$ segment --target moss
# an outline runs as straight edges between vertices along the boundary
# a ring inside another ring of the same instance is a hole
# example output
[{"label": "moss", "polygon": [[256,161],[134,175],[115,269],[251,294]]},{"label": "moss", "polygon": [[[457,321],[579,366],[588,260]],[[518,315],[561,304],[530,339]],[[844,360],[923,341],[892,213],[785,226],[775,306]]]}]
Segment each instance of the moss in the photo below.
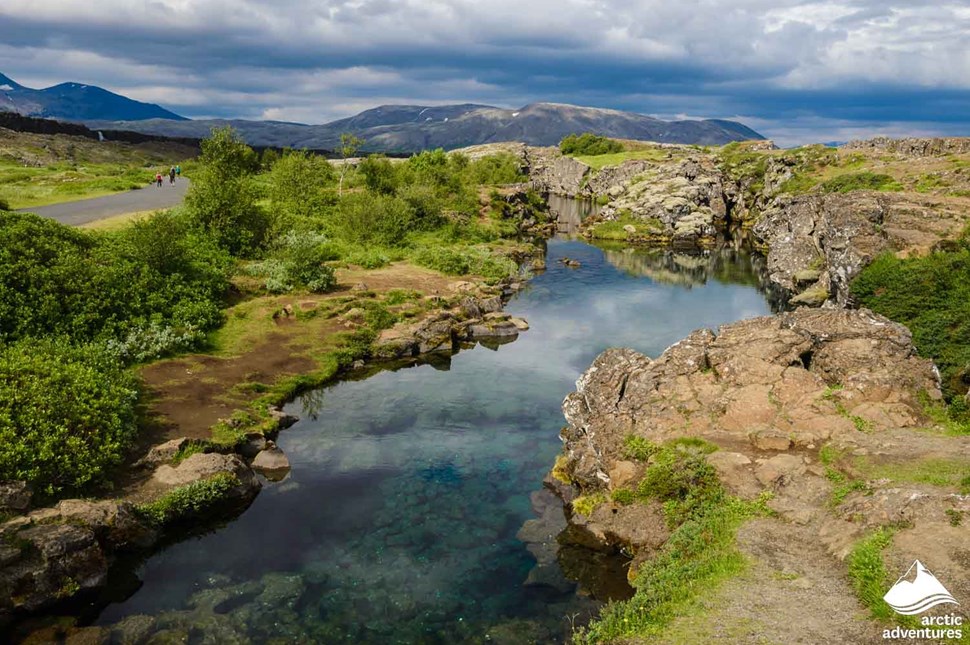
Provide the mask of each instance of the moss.
[{"label": "moss", "polygon": [[572,484],[572,480],[568,471],[569,458],[563,454],[559,454],[556,458],[554,465],[551,472],[552,476],[557,480],[567,484]]},{"label": "moss", "polygon": [[619,488],[611,492],[611,496],[612,501],[624,506],[632,504],[636,501],[636,494],[632,490],[625,488]]},{"label": "moss", "polygon": [[230,473],[219,473],[211,477],[177,488],[156,501],[136,506],[136,512],[155,525],[160,526],[181,522],[209,514],[216,506],[227,498],[232,490],[241,483],[236,476]]},{"label": "moss", "polygon": [[591,494],[582,496],[577,498],[572,501],[571,505],[574,512],[584,516],[589,517],[595,510],[600,505],[607,502],[607,496],[603,493],[593,493]]}]

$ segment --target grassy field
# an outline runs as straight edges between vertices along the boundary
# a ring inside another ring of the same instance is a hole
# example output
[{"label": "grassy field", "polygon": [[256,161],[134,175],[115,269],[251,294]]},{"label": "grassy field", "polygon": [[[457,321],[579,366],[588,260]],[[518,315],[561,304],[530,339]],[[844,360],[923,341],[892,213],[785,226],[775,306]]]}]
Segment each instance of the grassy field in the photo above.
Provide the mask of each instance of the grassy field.
[{"label": "grassy field", "polygon": [[100,196],[146,186],[156,172],[165,172],[174,164],[183,162],[196,154],[192,148],[176,144],[163,143],[133,144],[102,142],[63,135],[43,135],[15,132],[0,128],[0,199],[12,210]]}]

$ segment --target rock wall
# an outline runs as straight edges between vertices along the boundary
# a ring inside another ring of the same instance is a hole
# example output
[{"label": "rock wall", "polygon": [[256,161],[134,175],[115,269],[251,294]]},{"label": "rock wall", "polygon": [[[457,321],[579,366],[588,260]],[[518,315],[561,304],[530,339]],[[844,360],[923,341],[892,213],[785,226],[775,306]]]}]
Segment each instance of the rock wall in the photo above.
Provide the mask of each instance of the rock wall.
[{"label": "rock wall", "polygon": [[879,150],[911,157],[941,156],[951,154],[958,154],[970,152],[970,138],[962,137],[934,138],[906,138],[896,139],[885,137],[878,137],[873,139],[852,141],[841,147],[848,150]]},{"label": "rock wall", "polygon": [[794,295],[791,303],[818,307],[827,302],[831,305],[843,307],[851,305],[849,289],[852,279],[880,253],[916,249],[929,250],[942,240],[959,232],[965,224],[962,215],[929,198],[921,200],[905,194],[867,191],[856,191],[845,194],[812,194],[796,196],[782,195],[772,200],[753,229],[754,236],[766,253],[770,279]]}]

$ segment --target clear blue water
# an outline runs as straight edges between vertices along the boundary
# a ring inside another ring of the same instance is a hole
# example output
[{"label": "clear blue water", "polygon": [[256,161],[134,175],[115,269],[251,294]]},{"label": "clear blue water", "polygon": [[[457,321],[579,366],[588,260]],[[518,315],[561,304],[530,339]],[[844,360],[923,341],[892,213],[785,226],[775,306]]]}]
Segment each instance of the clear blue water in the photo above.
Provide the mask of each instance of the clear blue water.
[{"label": "clear blue water", "polygon": [[[135,572],[143,584],[125,600],[106,607],[97,623],[150,626],[142,629],[218,642],[235,639],[367,643],[549,642],[564,638],[572,615],[583,621],[597,606],[582,587],[522,585],[536,561],[515,533],[536,514],[530,501],[560,450],[561,401],[598,353],[610,346],[631,346],[653,357],[694,329],[769,313],[749,257],[732,251],[696,256],[618,249],[605,251],[578,241],[552,240],[548,246],[548,271],[536,277],[505,309],[528,320],[533,329],[494,351],[480,346],[452,356],[449,370],[425,365],[378,373],[365,380],[340,382],[288,407],[305,418],[278,438],[293,467],[286,481],[268,485],[244,515],[219,530],[174,545],[148,559]],[[581,261],[580,269],[567,268],[555,260],[565,256]]]}]

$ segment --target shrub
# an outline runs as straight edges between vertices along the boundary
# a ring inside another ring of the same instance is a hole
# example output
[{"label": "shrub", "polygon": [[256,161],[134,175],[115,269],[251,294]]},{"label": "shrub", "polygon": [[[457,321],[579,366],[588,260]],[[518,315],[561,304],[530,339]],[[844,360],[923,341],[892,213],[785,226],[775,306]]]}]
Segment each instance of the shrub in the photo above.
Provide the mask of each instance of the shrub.
[{"label": "shrub", "polygon": [[231,127],[213,129],[209,138],[202,140],[198,168],[193,175],[193,180],[186,198],[186,207],[196,221],[233,255],[249,255],[261,248],[266,241],[271,222],[264,210],[257,205],[257,191],[252,175],[256,156]]},{"label": "shrub", "polygon": [[132,333],[141,334],[172,328],[177,336],[210,329],[221,322],[220,302],[227,289],[232,260],[210,238],[190,226],[183,217],[161,214],[118,233],[103,235],[85,233],[33,215],[11,213],[0,215],[0,341],[27,337],[68,335],[77,341],[104,340],[128,341]]},{"label": "shrub", "polygon": [[329,187],[335,182],[336,174],[330,163],[324,158],[305,152],[291,152],[274,163],[269,178],[269,198],[277,217],[310,217],[324,212],[333,202],[332,191]]},{"label": "shrub", "polygon": [[560,143],[560,151],[565,155],[579,155],[592,156],[622,152],[624,148],[623,144],[617,141],[602,136],[598,136],[591,133],[585,133],[580,135],[572,134],[565,136]]},{"label": "shrub", "polygon": [[395,168],[391,161],[384,157],[376,155],[372,155],[358,163],[357,170],[364,178],[364,183],[368,190],[383,195],[391,195],[395,193],[399,184],[399,179]]},{"label": "shrub", "polygon": [[418,250],[412,258],[415,263],[441,272],[450,275],[465,275],[472,274],[479,275],[490,281],[496,281],[518,274],[518,266],[515,262],[504,256],[495,253],[486,246],[456,247],[441,247],[427,246]]},{"label": "shrub", "polygon": [[393,247],[401,244],[407,234],[414,226],[414,209],[402,198],[366,193],[347,194],[340,202],[333,223],[335,233],[340,239],[354,244]]},{"label": "shrub", "polygon": [[340,251],[324,235],[304,232],[291,231],[278,240],[274,257],[261,262],[251,264],[245,269],[249,274],[265,278],[265,288],[272,293],[283,293],[300,288],[319,293],[331,290],[336,284],[336,278],[333,269],[323,263],[340,258]]},{"label": "shrub", "polygon": [[65,492],[76,492],[102,480],[108,469],[119,463],[136,435],[135,410],[137,391],[135,379],[110,352],[97,345],[73,346],[64,341],[26,340],[0,347],[0,479],[27,479],[42,495],[55,496]]}]

